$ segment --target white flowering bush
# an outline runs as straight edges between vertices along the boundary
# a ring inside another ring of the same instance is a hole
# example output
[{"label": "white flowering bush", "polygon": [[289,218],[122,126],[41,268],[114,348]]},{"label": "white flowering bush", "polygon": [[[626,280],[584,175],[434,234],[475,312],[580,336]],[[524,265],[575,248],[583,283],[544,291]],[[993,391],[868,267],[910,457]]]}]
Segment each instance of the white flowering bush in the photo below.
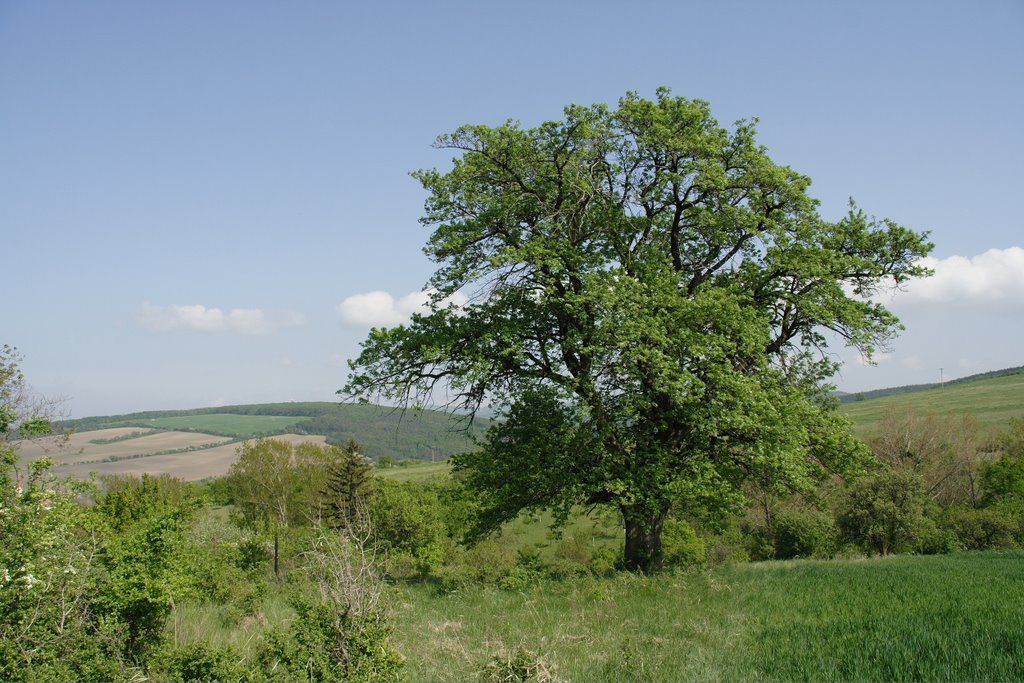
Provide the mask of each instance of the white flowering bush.
[{"label": "white flowering bush", "polygon": [[90,510],[76,501],[76,490],[63,490],[47,478],[48,461],[34,463],[25,480],[18,482],[15,453],[3,446],[0,476],[4,494],[0,497],[0,615],[0,680],[113,680],[123,677],[121,628],[103,619],[96,609],[96,597],[103,591],[104,573],[100,567],[101,538]]}]

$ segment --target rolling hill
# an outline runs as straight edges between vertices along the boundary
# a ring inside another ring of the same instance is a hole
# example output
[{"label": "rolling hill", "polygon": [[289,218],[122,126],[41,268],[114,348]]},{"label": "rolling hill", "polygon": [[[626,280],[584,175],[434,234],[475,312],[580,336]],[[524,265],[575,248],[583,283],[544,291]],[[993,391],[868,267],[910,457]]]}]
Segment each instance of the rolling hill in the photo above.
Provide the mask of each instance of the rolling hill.
[{"label": "rolling hill", "polygon": [[842,397],[841,411],[853,420],[857,431],[863,434],[889,410],[894,407],[924,414],[944,415],[949,414],[970,414],[977,418],[982,428],[990,433],[999,431],[1011,417],[1024,417],[1024,366],[950,381],[942,385],[920,385],[877,390]]},{"label": "rolling hill", "polygon": [[473,447],[473,437],[482,434],[489,420],[479,418],[470,426],[441,412],[429,410],[403,412],[371,404],[341,404],[325,402],[288,403],[256,404],[185,410],[141,412],[121,415],[87,417],[58,423],[60,430],[80,432],[129,427],[195,432],[240,439],[282,434],[317,435],[326,437],[328,443],[338,444],[354,439],[363,446],[365,454],[374,459],[387,456],[397,459],[440,460]]}]

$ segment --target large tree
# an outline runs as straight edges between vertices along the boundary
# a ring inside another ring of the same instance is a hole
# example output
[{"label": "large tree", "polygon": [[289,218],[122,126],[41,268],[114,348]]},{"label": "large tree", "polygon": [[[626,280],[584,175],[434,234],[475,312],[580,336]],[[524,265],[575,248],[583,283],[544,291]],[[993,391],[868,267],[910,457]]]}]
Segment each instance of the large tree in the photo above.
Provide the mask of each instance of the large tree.
[{"label": "large tree", "polygon": [[[819,473],[841,469],[862,452],[824,398],[823,383],[836,369],[827,345],[838,340],[869,357],[901,328],[895,315],[870,299],[877,290],[927,273],[915,263],[932,249],[924,235],[853,208],[838,222],[823,219],[808,191],[811,179],[773,161],[756,141],[754,123],[740,120],[731,131],[718,125],[705,101],[679,98],[662,89],[654,102],[628,93],[615,108],[568,106],[562,119],[526,129],[513,121],[497,127],[468,125],[438,139],[437,146],[457,152],[450,171],[425,170],[414,174],[429,193],[423,224],[434,229],[425,251],[440,266],[428,284],[435,305],[406,325],[370,331],[343,394],[416,404],[444,396],[448,408],[471,413],[486,403],[503,411],[479,451],[457,457],[456,464],[483,499],[482,528],[494,528],[524,510],[551,509],[562,519],[576,505],[614,504],[624,516],[626,565],[647,571],[661,566],[661,528],[671,504],[735,493],[746,479],[768,486],[804,487]],[[458,291],[470,299],[457,309],[445,303]]]}]

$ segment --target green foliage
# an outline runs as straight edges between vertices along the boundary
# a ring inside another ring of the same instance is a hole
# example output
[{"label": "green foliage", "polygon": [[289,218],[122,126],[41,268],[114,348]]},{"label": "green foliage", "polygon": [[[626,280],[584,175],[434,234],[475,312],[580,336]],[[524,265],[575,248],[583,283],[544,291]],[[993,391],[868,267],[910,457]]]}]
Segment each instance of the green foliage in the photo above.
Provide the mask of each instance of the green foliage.
[{"label": "green foliage", "polygon": [[237,653],[229,648],[217,648],[202,642],[196,642],[178,647],[168,647],[157,653],[150,666],[158,681],[169,683],[190,683],[214,681],[224,683],[241,680],[245,677],[244,670],[240,665]]},{"label": "green foliage", "polygon": [[178,510],[195,510],[200,504],[200,500],[195,490],[191,485],[164,474],[156,475],[144,474],[140,477],[125,475],[112,475],[101,478],[101,489],[96,498],[96,511],[116,530],[121,530],[145,518],[156,514]]},{"label": "green foliage", "polygon": [[351,525],[355,517],[364,513],[373,488],[373,462],[362,455],[360,446],[354,440],[340,447],[332,447],[326,463],[325,481],[322,495],[324,499],[325,517],[328,522],[337,526]]},{"label": "green foliage", "polygon": [[983,503],[987,505],[997,504],[1014,505],[1024,508],[1024,455],[1017,455],[1007,452],[994,461],[986,464],[981,468],[981,485],[983,493]]},{"label": "green foliage", "polygon": [[[474,412],[485,399],[502,409],[502,420],[492,426],[481,449],[456,456],[456,468],[481,498],[480,533],[495,529],[524,511],[551,510],[561,521],[578,505],[608,504],[622,512],[626,526],[625,562],[632,569],[654,570],[661,564],[660,529],[673,500],[682,493],[713,498],[738,492],[745,479],[805,489],[826,472],[856,470],[866,455],[828,401],[822,384],[836,369],[825,353],[827,329],[868,355],[900,329],[896,316],[869,298],[885,282],[902,282],[928,273],[918,262],[932,247],[923,236],[889,221],[877,221],[855,208],[837,223],[822,219],[808,190],[810,179],[770,159],[748,120],[729,130],[718,125],[707,102],[675,97],[662,88],[653,102],[628,93],[614,109],[603,105],[566,107],[563,119],[525,130],[515,122],[496,127],[471,124],[439,138],[438,145],[459,154],[449,171],[426,170],[415,174],[429,194],[423,223],[434,228],[425,250],[440,266],[428,284],[435,291],[431,309],[407,325],[370,331],[345,393],[419,405],[443,385],[453,405]],[[456,291],[473,295],[457,314],[445,301]]]},{"label": "green foliage", "polygon": [[[102,551],[102,528],[92,511],[76,503],[73,491],[62,491],[57,483],[47,478],[45,468],[39,466],[23,484],[22,491],[0,501],[0,638],[0,681],[41,681],[64,680],[102,681],[120,678],[128,666],[123,658],[126,632],[123,623],[102,610],[103,597],[115,589],[99,565]],[[14,471],[9,460],[0,470],[0,479],[7,490]]]},{"label": "green foliage", "polygon": [[413,482],[381,481],[369,502],[370,516],[375,540],[385,552],[407,554],[413,559],[416,570],[422,574],[428,574],[438,569],[443,563],[450,544],[445,519],[445,511],[435,489]]},{"label": "green foliage", "polygon": [[363,624],[354,618],[336,614],[324,605],[299,602],[295,604],[297,617],[287,632],[277,631],[269,633],[265,650],[259,654],[257,661],[266,680],[288,682],[299,680],[349,682],[398,680],[402,660],[391,650],[380,646],[390,633],[386,628],[372,624]]},{"label": "green foliage", "polygon": [[685,567],[702,564],[707,561],[708,551],[705,541],[699,536],[691,525],[685,521],[673,519],[668,519],[665,523],[663,538],[663,545],[666,565],[672,567]]},{"label": "green foliage", "polygon": [[514,587],[521,576],[509,581],[508,579],[519,565],[519,554],[513,549],[497,541],[488,538],[467,548],[452,546],[446,552],[443,563],[431,571],[431,578],[437,581],[442,590],[453,591],[475,584],[482,585],[503,585],[507,587]]},{"label": "green foliage", "polygon": [[857,480],[848,486],[838,510],[837,521],[844,538],[870,552],[884,555],[899,552],[913,552],[922,549],[922,544],[935,539],[936,526],[929,515],[935,511],[918,475],[908,471],[883,470]]},{"label": "green foliage", "polygon": [[807,558],[828,558],[837,550],[838,533],[834,519],[829,513],[809,506],[788,506],[780,509],[773,515],[772,528],[773,556],[778,559]]},{"label": "green foliage", "polygon": [[1020,512],[997,506],[977,509],[963,506],[955,506],[944,510],[941,520],[943,526],[953,532],[961,547],[970,550],[1006,549],[1020,547],[1022,538],[1022,516]]},{"label": "green foliage", "polygon": [[178,563],[183,534],[187,528],[190,517],[187,511],[173,511],[142,519],[109,540],[103,560],[109,579],[110,588],[101,595],[103,610],[128,627],[125,655],[139,662],[159,641],[164,622],[170,611],[173,597],[190,578],[183,574]]},{"label": "green foliage", "polygon": [[1024,417],[1016,417],[1009,420],[1005,430],[1001,433],[998,439],[998,448],[1006,457],[1024,459]]}]

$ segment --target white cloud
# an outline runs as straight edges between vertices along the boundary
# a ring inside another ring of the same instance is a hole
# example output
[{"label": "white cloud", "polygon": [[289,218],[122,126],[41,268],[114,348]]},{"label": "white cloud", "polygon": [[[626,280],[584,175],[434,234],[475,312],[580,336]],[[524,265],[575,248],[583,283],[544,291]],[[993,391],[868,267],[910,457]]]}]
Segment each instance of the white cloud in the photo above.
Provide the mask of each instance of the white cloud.
[{"label": "white cloud", "polygon": [[[413,292],[397,299],[389,293],[380,290],[349,296],[336,306],[336,310],[345,324],[357,327],[386,327],[398,325],[408,321],[414,313],[427,313],[430,309],[430,298],[437,290],[429,289],[425,291]],[[441,307],[452,307],[460,308],[466,304],[468,300],[463,294],[457,292],[441,302]]]},{"label": "white cloud", "polygon": [[943,259],[929,257],[922,260],[921,264],[935,270],[932,277],[911,281],[904,290],[886,298],[895,308],[905,308],[933,305],[967,307],[1002,311],[1011,310],[1024,310],[1024,247],[1010,247],[1005,249],[991,249],[974,257],[954,256]]},{"label": "white cloud", "polygon": [[855,357],[855,362],[860,365],[869,367],[874,366],[886,361],[893,359],[893,354],[886,352],[877,352],[872,355],[870,360],[864,357],[858,353]]},{"label": "white cloud", "polygon": [[225,332],[246,335],[264,335],[274,333],[284,328],[297,326],[304,323],[304,315],[293,311],[265,311],[261,309],[249,309],[237,308],[226,311],[219,308],[208,308],[201,304],[156,306],[144,301],[136,321],[144,328],[154,332],[181,330],[205,332]]}]

